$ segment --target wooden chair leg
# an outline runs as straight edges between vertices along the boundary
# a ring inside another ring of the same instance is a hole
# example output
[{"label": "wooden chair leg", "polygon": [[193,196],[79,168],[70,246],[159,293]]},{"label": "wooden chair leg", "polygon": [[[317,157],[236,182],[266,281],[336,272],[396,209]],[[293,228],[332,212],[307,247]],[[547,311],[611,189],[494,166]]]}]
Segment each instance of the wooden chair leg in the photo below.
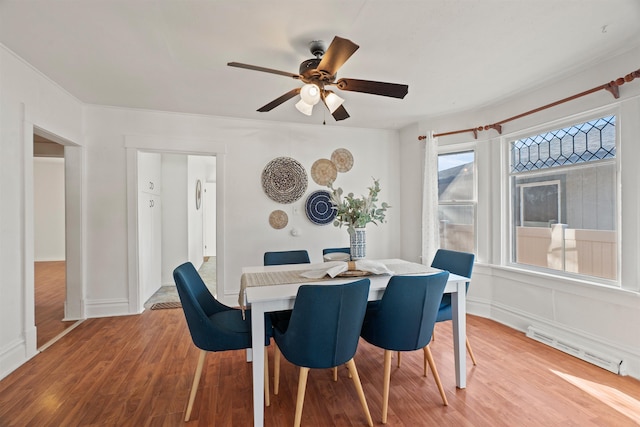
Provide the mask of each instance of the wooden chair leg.
[{"label": "wooden chair leg", "polygon": [[466,338],[466,347],[472,360],[473,365],[477,365],[476,360],[475,358],[469,342],[468,338]]},{"label": "wooden chair leg", "polygon": [[397,367],[400,368],[401,364],[401,353],[399,350],[397,353],[398,360],[397,358]]},{"label": "wooden chair leg", "polygon": [[265,347],[264,352],[264,380],[265,406],[270,407],[269,379],[268,356],[268,347]]},{"label": "wooden chair leg", "polygon": [[373,426],[373,422],[363,390],[359,377],[355,363],[356,362],[352,359],[347,362],[347,366],[351,375],[358,394],[359,398],[367,419],[368,425],[371,427]]},{"label": "wooden chair leg", "polygon": [[207,351],[201,349],[196,370],[193,381],[189,399],[187,408],[185,416],[185,422],[189,421],[194,402],[202,372],[205,359]]},{"label": "wooden chair leg", "polygon": [[281,353],[278,346],[274,344],[275,345],[274,352],[274,395],[278,395],[279,390],[280,368],[280,363]]},{"label": "wooden chair leg", "polygon": [[310,368],[304,367],[300,367],[300,370],[298,388],[296,406],[294,423],[294,427],[299,427],[301,422],[301,416],[303,408],[306,386],[308,375]]},{"label": "wooden chair leg", "polygon": [[337,366],[333,368],[333,381],[336,382],[337,382],[338,376],[338,368]]},{"label": "wooden chair leg", "polygon": [[[385,350],[384,355],[384,360],[383,383],[383,395],[382,418],[382,423],[386,424],[387,420],[388,410],[388,404],[390,384],[390,377],[391,365],[392,351],[388,350]],[[400,356],[400,352],[398,352],[398,357]]]},{"label": "wooden chair leg", "polygon": [[430,350],[429,346],[425,346],[423,350],[426,358],[427,358],[430,367],[433,373],[436,384],[442,397],[444,406],[448,406],[448,402],[438,373],[435,364],[432,354]]},{"label": "wooden chair leg", "polygon": [[428,360],[426,352],[424,352],[423,365],[423,376],[426,377],[428,376]]}]

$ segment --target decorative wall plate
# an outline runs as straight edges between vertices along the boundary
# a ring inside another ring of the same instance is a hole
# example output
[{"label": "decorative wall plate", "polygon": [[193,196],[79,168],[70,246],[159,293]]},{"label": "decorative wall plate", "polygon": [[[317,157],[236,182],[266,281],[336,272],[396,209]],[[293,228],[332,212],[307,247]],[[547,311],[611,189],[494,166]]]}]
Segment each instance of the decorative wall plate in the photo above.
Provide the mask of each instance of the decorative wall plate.
[{"label": "decorative wall plate", "polygon": [[308,185],[308,181],[306,171],[302,165],[294,159],[287,157],[278,157],[267,164],[262,173],[262,185],[265,192],[268,197],[277,202],[285,204],[291,203],[300,199],[306,191]]},{"label": "decorative wall plate", "polygon": [[196,210],[199,210],[201,206],[202,190],[201,185],[201,181],[198,179],[196,183],[195,198],[196,206]]},{"label": "decorative wall plate", "polygon": [[285,227],[288,223],[288,216],[285,211],[279,210],[274,210],[269,217],[269,224],[275,229],[281,229]]},{"label": "decorative wall plate", "polygon": [[337,169],[335,164],[331,160],[325,159],[319,159],[314,162],[311,168],[311,175],[313,179],[316,183],[320,185],[325,186],[334,181],[337,177]]},{"label": "decorative wall plate", "polygon": [[354,161],[353,157],[349,150],[342,148],[338,148],[332,153],[331,157],[331,161],[336,165],[337,171],[343,173],[348,171],[352,168]]},{"label": "decorative wall plate", "polygon": [[319,190],[311,193],[306,200],[306,214],[309,220],[314,223],[320,225],[325,225],[332,222],[336,215],[336,210],[331,201],[329,192],[324,190]]}]

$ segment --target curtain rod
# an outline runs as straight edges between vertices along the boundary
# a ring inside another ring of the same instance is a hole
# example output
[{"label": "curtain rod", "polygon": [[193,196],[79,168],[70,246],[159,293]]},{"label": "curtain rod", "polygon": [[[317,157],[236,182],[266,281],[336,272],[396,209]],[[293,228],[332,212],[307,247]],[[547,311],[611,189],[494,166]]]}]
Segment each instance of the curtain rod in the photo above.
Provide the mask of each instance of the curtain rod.
[{"label": "curtain rod", "polygon": [[[465,129],[440,133],[434,133],[434,137],[444,136],[469,132],[473,132],[475,140],[478,138],[478,132],[484,130],[494,129],[500,134],[502,134],[502,126],[503,124],[558,105],[587,95],[604,89],[608,91],[613,95],[615,99],[619,99],[619,87],[625,83],[630,82],[636,78],[640,78],[640,69],[639,69],[615,80],[582,92],[545,105],[514,116],[489,125],[481,126],[474,128]],[[428,137],[424,135],[419,135],[418,140],[423,140]]]}]

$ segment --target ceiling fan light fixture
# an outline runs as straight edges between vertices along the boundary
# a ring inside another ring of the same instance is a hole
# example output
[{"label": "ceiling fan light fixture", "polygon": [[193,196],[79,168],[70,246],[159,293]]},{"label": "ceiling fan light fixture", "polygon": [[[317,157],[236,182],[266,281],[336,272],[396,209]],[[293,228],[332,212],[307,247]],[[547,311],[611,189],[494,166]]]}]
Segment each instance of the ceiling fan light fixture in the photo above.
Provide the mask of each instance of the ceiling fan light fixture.
[{"label": "ceiling fan light fixture", "polygon": [[320,90],[318,86],[314,84],[306,84],[301,88],[300,95],[304,102],[312,106],[318,103],[320,99]]},{"label": "ceiling fan light fixture", "polygon": [[302,113],[308,116],[312,116],[313,105],[309,104],[304,101],[304,99],[300,99],[295,105],[296,108]]},{"label": "ceiling fan light fixture", "polygon": [[343,104],[344,100],[344,99],[335,94],[334,92],[330,91],[326,91],[325,93],[324,100],[331,114],[332,113],[333,114],[337,108],[338,108]]}]

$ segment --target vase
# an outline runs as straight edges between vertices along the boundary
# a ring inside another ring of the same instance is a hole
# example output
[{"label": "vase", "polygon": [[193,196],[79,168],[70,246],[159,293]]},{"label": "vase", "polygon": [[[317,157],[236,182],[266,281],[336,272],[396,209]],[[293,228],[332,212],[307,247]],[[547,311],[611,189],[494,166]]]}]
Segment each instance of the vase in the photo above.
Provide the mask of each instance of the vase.
[{"label": "vase", "polygon": [[351,259],[355,261],[355,260],[364,259],[366,255],[366,228],[355,228],[350,235],[350,247]]}]

